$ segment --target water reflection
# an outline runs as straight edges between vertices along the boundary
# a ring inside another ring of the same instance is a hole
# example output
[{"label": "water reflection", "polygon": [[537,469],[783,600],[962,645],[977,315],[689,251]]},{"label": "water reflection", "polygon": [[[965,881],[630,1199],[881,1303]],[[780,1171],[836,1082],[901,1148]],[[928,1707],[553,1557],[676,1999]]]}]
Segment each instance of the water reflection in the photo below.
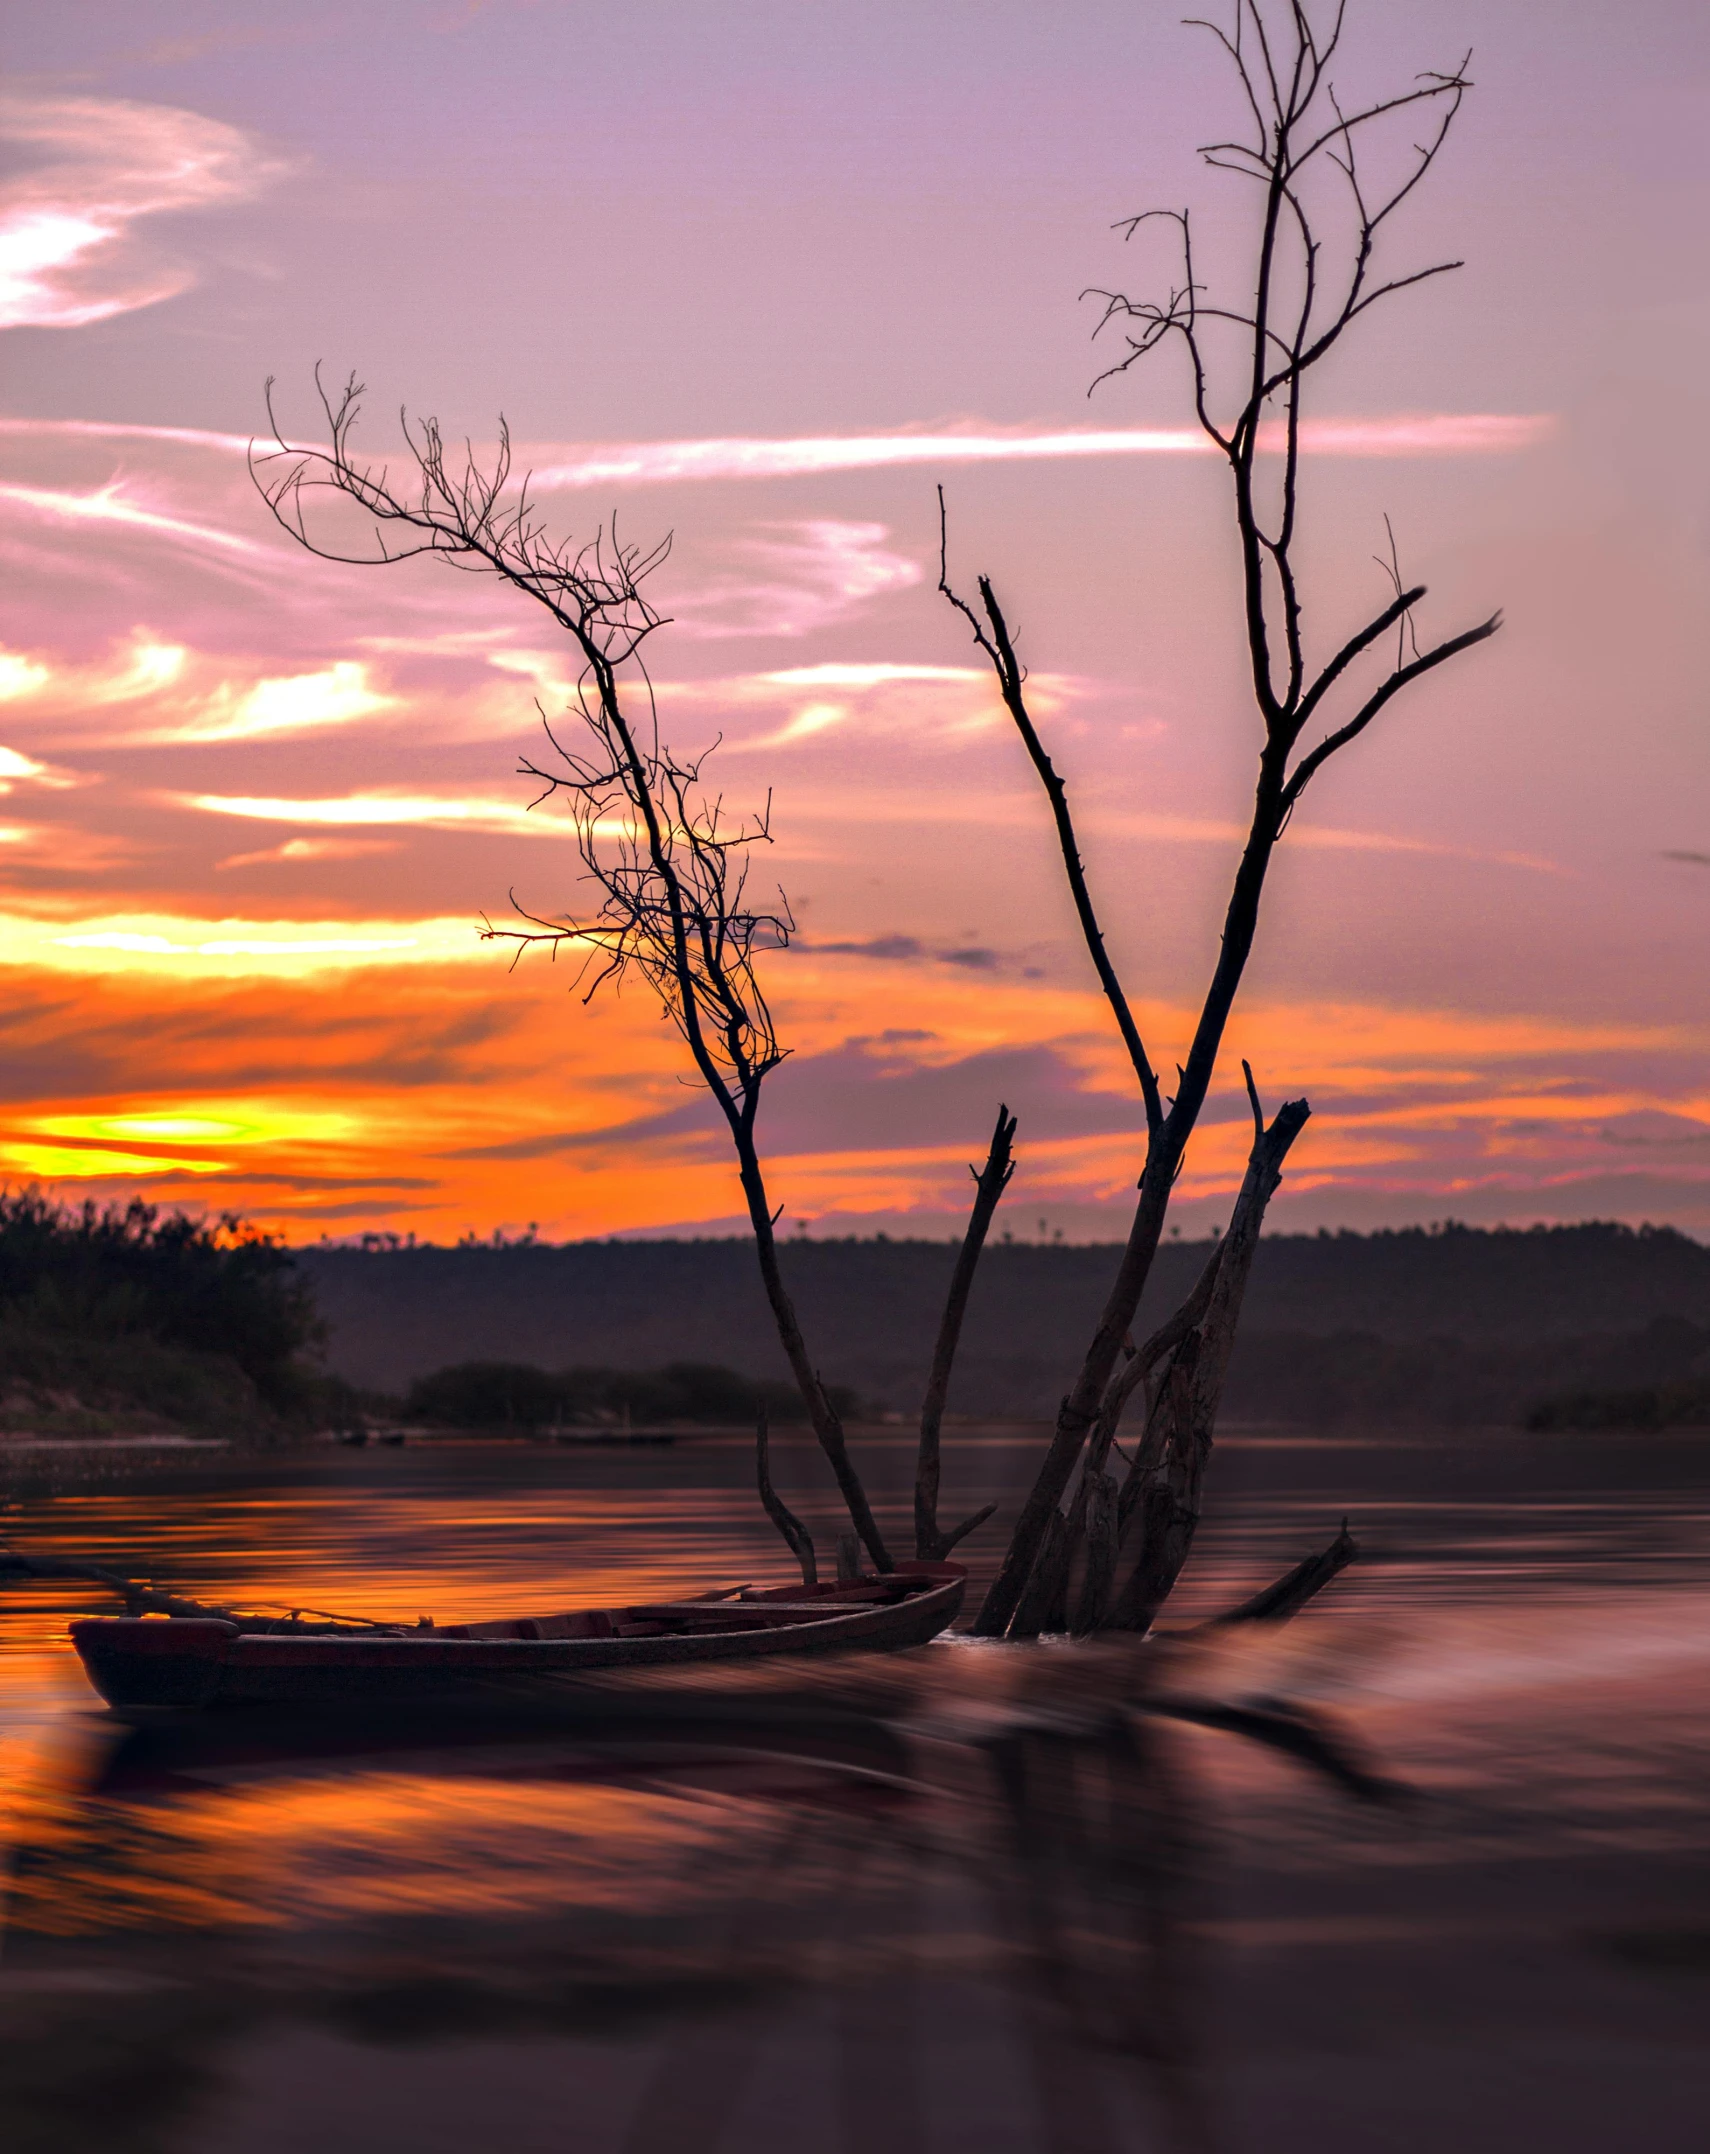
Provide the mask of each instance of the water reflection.
[{"label": "water reflection", "polygon": [[[926,2147],[929,2102],[953,2109],[958,2052],[1009,2057],[1018,2036],[1032,2062],[997,2147],[1053,2144],[1059,2114],[1078,2115],[1105,2074],[1140,2075],[1118,2106],[1145,2102],[1172,2146],[1211,2144],[1190,2038],[1194,2014],[1182,1925],[1193,1903],[1198,1849],[1166,1731],[1118,1711],[1125,1686],[1095,1685],[1066,1725],[1034,1726],[1044,1698],[1062,1723],[1061,1676],[1021,1683],[992,1655],[925,1651],[883,1673],[825,1674],[843,1710],[765,1697],[765,1683],[713,1690],[693,1727],[663,1703],[652,1722],[549,1731],[479,1724],[435,1745],[426,1726],[310,1728],[260,1714],[114,1737],[110,1724],[80,1715],[16,1819],[6,2005],[31,2052],[7,2109],[47,2146],[78,2148],[86,2085],[73,2060],[85,2049],[122,2077],[148,2057],[152,2102],[130,2097],[140,2145],[283,2146],[263,2120],[234,2125],[260,2061],[306,2029],[356,2049],[555,2041],[573,2100],[590,2056],[628,2071],[627,2116],[604,2144],[654,2153],[717,2145],[785,2053],[792,2084],[742,2127],[745,2144],[796,2144],[803,2102],[833,2105],[833,2139],[851,2145],[884,2116],[896,2143]],[[976,1717],[952,1660],[993,1671]],[[64,2083],[39,2083],[41,2044],[64,2064]],[[315,2144],[347,2144],[324,2118]]]},{"label": "water reflection", "polygon": [[[1276,1749],[1160,1716],[1129,1674],[1048,1645],[1022,1657],[954,1640],[843,1675],[716,1671],[658,1686],[600,1725],[297,1721],[251,1715],[127,1735],[93,1710],[62,1643],[71,1597],[37,1588],[0,1600],[0,1769],[12,1870],[0,1978],[0,2139],[9,2154],[127,2146],[161,2154],[580,2149],[638,2154],[896,2146],[912,2154],[1413,2148],[1697,2149],[1710,2078],[1710,1534],[1682,1451],[1532,1501],[1536,1457],[1427,1453],[1430,1472],[1346,1448],[1238,1454],[1183,1613],[1227,1603],[1322,1535],[1321,1470],[1387,1559],[1348,1575],[1325,1610],[1277,1635],[1178,1659],[1177,1692],[1246,1703],[1281,1696],[1332,1714],[1359,1752],[1417,1791],[1407,1805],[1360,1804]],[[143,1489],[74,1490],[34,1505],[20,1531],[115,1558],[152,1550],[187,1588],[446,1620],[778,1576],[734,1447],[687,1460],[403,1457],[174,1477]]]}]

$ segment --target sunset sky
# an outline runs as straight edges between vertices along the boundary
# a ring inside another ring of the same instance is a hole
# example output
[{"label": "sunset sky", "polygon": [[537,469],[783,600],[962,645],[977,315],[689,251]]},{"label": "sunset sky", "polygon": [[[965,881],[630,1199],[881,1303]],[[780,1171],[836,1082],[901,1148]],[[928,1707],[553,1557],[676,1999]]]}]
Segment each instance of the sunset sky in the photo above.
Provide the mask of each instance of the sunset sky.
[{"label": "sunset sky", "polygon": [[[653,595],[672,620],[649,647],[666,733],[683,750],[723,738],[711,768],[733,807],[772,801],[773,843],[755,873],[785,888],[802,933],[766,976],[792,1059],[770,1084],[761,1127],[786,1231],[950,1233],[1000,1098],[1020,1117],[1012,1232],[1115,1238],[1132,1202],[1141,1111],[1074,929],[1042,797],[966,634],[937,593],[936,485],[946,486],[955,573],[990,572],[1019,631],[1119,965],[1165,1070],[1180,1056],[1215,948],[1256,755],[1224,472],[1194,441],[1182,368],[1168,356],[1086,393],[1109,357],[1084,286],[1156,287],[1168,262],[1115,219],[1192,200],[1214,270],[1237,261],[1252,201],[1193,154],[1241,118],[1215,45],[1153,0],[656,4],[69,0],[10,14],[0,208],[0,488],[6,597],[0,624],[0,1177],[62,1193],[236,1209],[289,1235],[729,1232],[739,1205],[728,1152],[671,1033],[637,992],[582,1008],[564,974],[479,941],[481,913],[577,903],[566,821],[515,772],[574,677],[562,636],[521,597],[430,563],[370,571],[313,561],[270,524],[245,467],[270,374],[287,434],[313,433],[313,367],[369,384],[364,442],[395,455],[400,404],[488,445],[502,410],[556,528],[676,539]],[[1387,598],[1385,515],[1434,637],[1504,608],[1504,632],[1412,692],[1314,786],[1286,836],[1224,1067],[1180,1188],[1184,1231],[1223,1220],[1247,1142],[1241,1053],[1272,1101],[1304,1091],[1315,1109],[1272,1217],[1280,1227],[1616,1217],[1710,1232],[1710,728],[1704,656],[1710,474],[1699,410],[1710,352],[1710,13],[1699,0],[1355,0],[1342,79],[1355,95],[1473,55],[1471,95],[1439,170],[1393,233],[1394,267],[1464,254],[1467,267],[1379,313],[1318,386],[1306,471],[1308,634],[1323,655]]]}]

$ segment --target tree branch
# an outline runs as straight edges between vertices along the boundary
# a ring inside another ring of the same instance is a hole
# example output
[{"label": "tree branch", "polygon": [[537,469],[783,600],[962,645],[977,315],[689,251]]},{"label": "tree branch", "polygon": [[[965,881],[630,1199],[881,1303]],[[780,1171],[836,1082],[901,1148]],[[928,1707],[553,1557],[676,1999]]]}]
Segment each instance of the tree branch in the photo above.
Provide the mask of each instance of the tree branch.
[{"label": "tree branch", "polygon": [[950,586],[947,574],[947,520],[942,486],[939,493],[941,535],[939,591],[969,623],[976,643],[992,664],[1006,706],[1046,792],[1052,810],[1065,871],[1086,947],[1126,1048],[1142,1094],[1149,1126],[1155,1129],[1164,1117],[1156,1076],[1106,947],[1090,896],[1064,784],[1055,771],[1026,707],[1023,671],[989,578],[977,579],[988,625],[983,625],[970,606]]},{"label": "tree branch", "polygon": [[1391,627],[1396,625],[1427,594],[1425,585],[1403,590],[1398,587],[1396,599],[1349,640],[1321,670],[1295,711],[1295,734],[1309,722],[1319,703],[1352,663]]},{"label": "tree branch", "polygon": [[[1397,693],[1411,682],[1460,653],[1493,636],[1503,624],[1500,611],[1476,627],[1436,646],[1391,675],[1350,720],[1304,757],[1289,778],[1282,795],[1279,831],[1311,778],[1328,759],[1359,735]],[[1393,620],[1398,609],[1389,609]]]},{"label": "tree branch", "polygon": [[[731,1134],[763,1282],[776,1327],[815,1431],[861,1538],[881,1571],[891,1562],[837,1417],[808,1352],[778,1264],[771,1207],[754,1136],[761,1086],[785,1055],[754,966],[757,949],[786,946],[794,924],[785,901],[774,914],[746,903],[746,848],[769,840],[769,819],[733,827],[723,820],[721,800],[700,790],[700,760],[678,761],[661,741],[650,681],[640,666],[651,722],[650,747],[626,713],[619,675],[664,617],[642,596],[641,583],[665,558],[665,543],[645,553],[601,532],[580,548],[551,540],[530,502],[526,477],[514,502],[502,499],[512,464],[506,426],[490,471],[481,471],[470,452],[459,477],[448,470],[438,421],[402,422],[420,483],[409,500],[351,452],[362,388],[352,375],[336,405],[316,381],[331,440],[326,451],[286,447],[268,398],[277,450],[251,454],[252,477],[282,529],[327,559],[388,563],[431,552],[457,566],[495,574],[547,610],[572,638],[583,660],[575,706],[588,734],[582,754],[567,752],[547,728],[561,768],[524,763],[524,770],[569,803],[583,869],[602,899],[592,919],[549,922],[524,913],[525,929],[485,929],[489,939],[580,946],[593,967],[592,988],[638,971],[678,1029]],[[375,552],[366,555],[319,543],[310,529],[310,502],[322,493],[342,495],[376,520]],[[388,528],[410,534],[394,544]]]},{"label": "tree branch", "polygon": [[[939,1530],[937,1512],[940,1482],[940,1433],[952,1370],[976,1268],[995,1210],[1015,1170],[1011,1147],[1018,1123],[1000,1104],[984,1168],[974,1172],[976,1187],[975,1201],[947,1293],[922,1407],[914,1497],[916,1556],[923,1559],[941,1558],[955,1542],[946,1542]],[[973,1529],[966,1521],[955,1538]]]}]

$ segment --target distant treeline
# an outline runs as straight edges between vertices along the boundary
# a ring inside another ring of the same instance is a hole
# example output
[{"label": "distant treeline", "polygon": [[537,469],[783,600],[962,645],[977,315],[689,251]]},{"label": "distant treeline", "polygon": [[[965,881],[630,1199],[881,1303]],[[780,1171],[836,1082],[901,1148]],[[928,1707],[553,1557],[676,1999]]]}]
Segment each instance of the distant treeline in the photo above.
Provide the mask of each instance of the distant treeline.
[{"label": "distant treeline", "polygon": [[[601,1367],[582,1367],[550,1372],[528,1364],[476,1360],[443,1368],[415,1381],[403,1401],[406,1419],[430,1425],[468,1429],[491,1429],[679,1423],[753,1427],[762,1406],[774,1423],[794,1423],[806,1419],[801,1395],[793,1383],[754,1379],[717,1365],[677,1361],[655,1371],[625,1371]],[[857,1417],[861,1404],[847,1387],[830,1386],[832,1405],[845,1418]]]},{"label": "distant treeline", "polygon": [[[1672,1229],[1593,1224],[1524,1230],[1459,1227],[1266,1238],[1256,1260],[1227,1397],[1231,1417],[1296,1422],[1514,1423],[1567,1394],[1638,1393],[1710,1379],[1710,1249]],[[747,1241],[730,1240],[302,1250],[298,1257],[328,1326],[331,1365],[355,1383],[396,1394],[449,1358],[646,1371],[683,1360],[732,1368],[758,1383],[788,1384]],[[782,1259],[819,1367],[873,1406],[910,1414],[917,1408],[956,1246],[948,1242],[791,1240]],[[1116,1247],[1001,1243],[988,1247],[973,1292],[949,1406],[962,1416],[1037,1419],[1053,1414],[1119,1260]],[[1140,1324],[1156,1323],[1184,1296],[1211,1250],[1204,1240],[1164,1246]]]},{"label": "distant treeline", "polygon": [[[801,1417],[745,1241],[289,1250],[235,1218],[197,1220],[144,1205],[63,1207],[30,1192],[0,1195],[0,1425],[91,1430],[123,1423],[258,1434],[353,1416],[360,1392],[404,1400],[412,1417],[448,1427],[669,1422],[750,1426],[762,1403],[780,1425]],[[1261,1245],[1225,1400],[1230,1418],[1327,1425],[1530,1423],[1538,1428],[1710,1425],[1710,1250],[1671,1229],[1594,1225],[1521,1231],[1464,1228],[1270,1238]],[[845,1416],[917,1409],[954,1244],[792,1241],[783,1258],[813,1351]],[[967,1321],[949,1406],[963,1418],[1042,1419],[1052,1413],[1118,1260],[1116,1248],[998,1244],[986,1252]],[[1174,1307],[1210,1254],[1205,1242],[1165,1246],[1140,1328]],[[324,1337],[333,1375],[314,1361]]]},{"label": "distant treeline", "polygon": [[1239,1340],[1229,1377],[1224,1410],[1234,1418],[1327,1426],[1378,1424],[1457,1426],[1522,1424],[1540,1428],[1639,1426],[1658,1427],[1710,1416],[1691,1407],[1694,1398],[1710,1402],[1710,1331],[1675,1318],[1660,1318],[1637,1332],[1538,1340],[1437,1338],[1395,1341],[1360,1332],[1329,1335],[1249,1333]]},{"label": "distant treeline", "polygon": [[196,1220],[135,1201],[124,1207],[58,1206],[29,1191],[0,1194],[0,1424],[92,1431],[126,1419],[235,1432],[315,1414],[324,1384],[301,1359],[322,1336],[312,1286],[280,1243],[232,1217]]}]

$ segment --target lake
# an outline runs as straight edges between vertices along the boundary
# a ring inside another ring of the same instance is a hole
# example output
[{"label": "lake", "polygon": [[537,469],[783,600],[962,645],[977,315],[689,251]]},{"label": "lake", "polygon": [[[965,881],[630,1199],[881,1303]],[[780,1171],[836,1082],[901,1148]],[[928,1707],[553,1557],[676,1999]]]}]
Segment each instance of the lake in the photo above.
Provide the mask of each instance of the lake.
[{"label": "lake", "polygon": [[[60,1586],[0,1594],[0,1768],[10,1866],[0,1945],[0,2110],[6,2154],[126,2147],[165,2154],[579,2149],[644,2154],[820,2147],[980,2154],[1494,2148],[1700,2148],[1710,2107],[1710,1444],[1702,1435],[1550,1438],[1495,1430],[1414,1437],[1234,1430],[1220,1438],[1201,1538],[1169,1622],[1212,1615],[1330,1538],[1345,1512],[1368,1553],[1296,1624],[1208,1655],[1202,1681],[1221,1696],[1273,1695],[1323,1713],[1405,1798],[1375,1804],[1240,1734],[1146,1716],[1118,1735],[1015,1734],[1015,1685],[1037,1706],[1086,1689],[1075,1649],[944,1641],[886,1667],[887,1698],[856,1735],[782,1706],[761,1726],[532,1727],[451,1740],[376,1726],[309,1743],[249,1731],[125,1738],[98,1709],[64,1640],[67,1616],[99,1604]],[[50,1453],[0,1451],[18,1541],[149,1569],[194,1594],[414,1620],[597,1605],[791,1575],[785,1551],[757,1510],[747,1441],[707,1434],[658,1448],[454,1444],[261,1456],[119,1454],[56,1479]],[[957,1430],[946,1443],[946,1515],[1016,1490],[1039,1453],[1040,1431]],[[901,1430],[861,1436],[870,1482],[898,1541],[913,1455]],[[809,1447],[778,1442],[777,1479],[830,1551],[833,1523]]]}]

